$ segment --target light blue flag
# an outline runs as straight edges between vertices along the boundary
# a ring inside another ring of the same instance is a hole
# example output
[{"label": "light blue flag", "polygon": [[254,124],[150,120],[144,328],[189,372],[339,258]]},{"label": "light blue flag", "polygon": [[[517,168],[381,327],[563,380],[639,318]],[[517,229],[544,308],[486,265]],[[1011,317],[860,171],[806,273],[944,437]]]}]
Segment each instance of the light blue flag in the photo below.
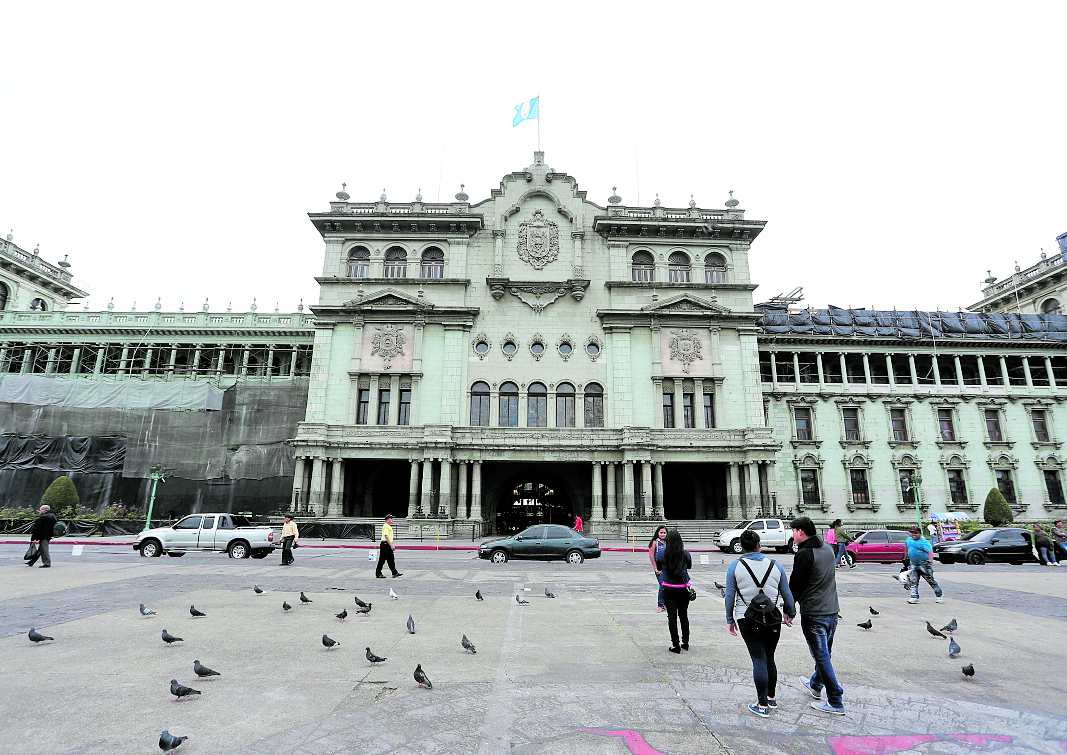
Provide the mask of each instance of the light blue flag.
[{"label": "light blue flag", "polygon": [[535,97],[528,101],[515,106],[515,115],[513,119],[513,127],[519,125],[522,121],[538,118],[538,103],[539,97]]}]

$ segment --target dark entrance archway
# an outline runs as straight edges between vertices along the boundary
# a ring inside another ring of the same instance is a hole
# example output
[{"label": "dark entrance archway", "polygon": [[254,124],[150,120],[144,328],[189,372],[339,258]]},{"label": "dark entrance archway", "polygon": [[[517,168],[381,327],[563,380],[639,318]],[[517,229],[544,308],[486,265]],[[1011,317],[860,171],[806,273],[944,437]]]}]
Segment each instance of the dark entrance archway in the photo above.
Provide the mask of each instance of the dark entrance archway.
[{"label": "dark entrance archway", "polygon": [[589,469],[583,464],[531,464],[486,463],[483,467],[483,488],[485,492],[483,511],[497,533],[515,532],[535,523],[554,523],[569,526],[573,524],[575,515],[588,507],[590,492],[581,487],[580,481],[586,481],[581,472]]}]

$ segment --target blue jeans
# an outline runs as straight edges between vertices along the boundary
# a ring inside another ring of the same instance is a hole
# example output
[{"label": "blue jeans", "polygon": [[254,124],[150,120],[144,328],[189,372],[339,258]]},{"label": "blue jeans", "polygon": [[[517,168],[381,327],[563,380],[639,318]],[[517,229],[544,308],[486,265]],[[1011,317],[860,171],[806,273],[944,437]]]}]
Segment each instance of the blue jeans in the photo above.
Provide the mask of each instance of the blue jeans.
[{"label": "blue jeans", "polygon": [[1051,548],[1038,546],[1037,550],[1041,564],[1050,563],[1057,563],[1057,558],[1055,552],[1055,545]]},{"label": "blue jeans", "polygon": [[766,707],[769,699],[775,697],[777,681],[777,671],[774,654],[781,635],[781,631],[762,627],[743,617],[737,620],[737,627],[746,645],[752,661],[754,682],[756,689],[759,706]]},{"label": "blue jeans", "polygon": [[836,564],[834,565],[839,565],[846,551],[846,543],[836,543],[837,555]]},{"label": "blue jeans", "polygon": [[843,689],[838,682],[831,661],[833,640],[838,621],[837,614],[819,615],[801,614],[801,628],[810,653],[815,663],[815,670],[810,679],[810,687],[813,692],[821,692],[822,688],[826,689],[828,703],[835,708],[843,708]]},{"label": "blue jeans", "polygon": [[941,597],[943,592],[936,580],[933,576],[931,563],[927,562],[921,562],[912,564],[909,571],[910,595],[911,599],[918,599],[918,592],[919,576],[923,577],[934,590],[936,597]]},{"label": "blue jeans", "polygon": [[663,597],[662,576],[662,572],[656,575],[659,585],[657,599],[657,607],[664,607]]}]

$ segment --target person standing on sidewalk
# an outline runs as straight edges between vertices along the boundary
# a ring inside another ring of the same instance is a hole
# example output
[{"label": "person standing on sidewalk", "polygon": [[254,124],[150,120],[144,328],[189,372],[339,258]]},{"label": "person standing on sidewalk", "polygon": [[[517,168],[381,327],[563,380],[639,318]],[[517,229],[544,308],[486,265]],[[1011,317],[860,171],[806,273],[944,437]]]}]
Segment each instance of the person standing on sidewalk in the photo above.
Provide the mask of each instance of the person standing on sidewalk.
[{"label": "person standing on sidewalk", "polygon": [[[815,525],[809,517],[803,516],[791,520],[793,539],[798,547],[789,581],[790,592],[801,607],[801,628],[810,653],[815,663],[815,670],[809,679],[803,680],[803,685],[815,700],[810,704],[813,708],[828,713],[841,715],[845,713],[843,702],[843,690],[836,677],[832,664],[832,648],[838,620],[839,605],[836,585],[835,556],[832,547],[818,538]],[[822,702],[822,691],[825,687],[828,702]]]},{"label": "person standing on sidewalk", "polygon": [[[691,554],[685,549],[680,533],[673,528],[666,536],[664,549],[657,558],[657,567],[661,575],[661,586],[664,604],[668,614],[668,625],[672,643],[669,651],[677,654],[684,650],[689,651],[690,626],[687,613],[688,605],[690,601],[688,569],[692,567]],[[678,622],[681,624],[681,641],[679,642]]]},{"label": "person standing on sidewalk", "polygon": [[393,546],[393,535],[392,524],[394,517],[390,514],[385,517],[385,521],[382,527],[381,536],[379,557],[376,569],[375,578],[384,578],[382,571],[383,565],[387,563],[394,578],[402,576],[402,573],[398,572],[395,565]]},{"label": "person standing on sidewalk", "polygon": [[663,598],[662,575],[658,562],[662,557],[666,542],[667,534],[667,528],[661,525],[655,530],[653,538],[649,541],[648,551],[651,564],[659,584],[657,598],[657,612],[661,612],[665,610]]},{"label": "person standing on sidewalk", "polygon": [[1032,525],[1034,541],[1041,565],[1046,565],[1059,566],[1052,540],[1038,524]]},{"label": "person standing on sidewalk", "polygon": [[[1067,530],[1064,529],[1064,522],[1061,520],[1055,522],[1051,532],[1052,537],[1054,541],[1054,548],[1062,552],[1062,557],[1067,559]],[[1058,553],[1057,561],[1061,560]]]},{"label": "person standing on sidewalk", "polygon": [[933,575],[931,559],[932,547],[926,539],[922,537],[920,528],[916,525],[912,525],[909,529],[910,537],[905,541],[909,566],[910,596],[907,603],[914,604],[919,604],[918,586],[919,578],[921,575],[935,591],[935,602],[943,603],[943,592]]},{"label": "person standing on sidewalk", "polygon": [[281,565],[291,565],[295,560],[292,553],[292,550],[299,536],[298,528],[295,522],[290,515],[284,515],[284,522],[281,534],[282,538],[282,556]]},{"label": "person standing on sidewalk", "polygon": [[38,553],[27,561],[26,565],[32,567],[39,557],[42,561],[41,568],[49,568],[51,564],[49,549],[50,539],[52,538],[57,519],[50,511],[50,505],[41,505],[39,512],[39,517],[35,520],[31,534],[31,542],[38,545]]}]

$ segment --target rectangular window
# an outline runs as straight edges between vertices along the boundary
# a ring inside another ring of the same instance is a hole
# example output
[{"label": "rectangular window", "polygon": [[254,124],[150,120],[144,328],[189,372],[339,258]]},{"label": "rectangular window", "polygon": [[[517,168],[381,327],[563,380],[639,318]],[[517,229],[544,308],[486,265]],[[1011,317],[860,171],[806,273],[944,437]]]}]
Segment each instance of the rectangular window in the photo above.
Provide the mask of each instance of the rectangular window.
[{"label": "rectangular window", "polygon": [[673,266],[669,266],[668,272],[669,282],[680,283],[686,283],[690,282],[690,267]]},{"label": "rectangular window", "polygon": [[843,408],[842,410],[845,438],[848,441],[860,441],[862,437],[860,429],[859,414],[858,408]]},{"label": "rectangular window", "polygon": [[854,504],[861,505],[865,505],[869,503],[869,499],[866,475],[866,469],[850,469],[850,476],[852,488],[852,499]]},{"label": "rectangular window", "polygon": [[389,418],[390,389],[383,389],[379,391],[378,414],[377,425],[387,425]]},{"label": "rectangular window", "polygon": [[1017,501],[1015,494],[1015,490],[1010,470],[996,470],[997,486],[999,490],[1004,497],[1007,503],[1014,505]]},{"label": "rectangular window", "polygon": [[999,414],[999,410],[985,410],[984,414],[988,440],[991,442],[1003,442]]},{"label": "rectangular window", "polygon": [[349,259],[347,266],[347,271],[348,277],[355,278],[364,278],[369,276],[369,259]]},{"label": "rectangular window", "polygon": [[683,424],[685,428],[695,428],[695,416],[693,402],[693,393],[683,393]]},{"label": "rectangular window", "polygon": [[556,396],[556,427],[562,428],[575,427],[575,395],[571,393],[569,394],[560,394]]},{"label": "rectangular window", "polygon": [[1050,442],[1046,414],[1045,410],[1033,410],[1031,414],[1035,437],[1038,442]]},{"label": "rectangular window", "polygon": [[794,416],[796,431],[796,440],[805,441],[809,441],[813,439],[811,416],[811,409],[806,407],[798,407],[794,409]]},{"label": "rectangular window", "polygon": [[713,400],[713,395],[705,393],[703,396],[703,407],[705,424],[705,428],[714,428],[715,424]]},{"label": "rectangular window", "polygon": [[908,433],[906,417],[906,410],[902,409],[891,409],[890,412],[893,439],[896,441],[908,441]]},{"label": "rectangular window", "polygon": [[912,481],[913,470],[907,469],[902,469],[898,471],[903,503],[910,505],[914,505],[915,501],[915,492]]},{"label": "rectangular window", "polygon": [[400,392],[400,398],[398,422],[399,425],[410,425],[411,396],[412,394],[410,389],[402,389]]},{"label": "rectangular window", "polygon": [[528,427],[547,427],[547,395],[543,394],[530,394],[528,397]]},{"label": "rectangular window", "polygon": [[673,401],[673,394],[663,393],[662,398],[663,424],[664,428],[675,428]]},{"label": "rectangular window", "polygon": [[1044,476],[1050,502],[1053,506],[1062,506],[1065,502],[1063,490],[1057,470],[1044,470]]},{"label": "rectangular window", "polygon": [[471,401],[471,413],[470,422],[471,426],[489,427],[489,396],[486,394],[472,394]]},{"label": "rectangular window", "polygon": [[505,394],[501,393],[499,401],[499,425],[502,427],[517,427],[518,399],[517,394]]},{"label": "rectangular window", "polygon": [[585,397],[584,422],[585,427],[590,428],[600,428],[604,427],[604,403],[602,395],[587,395]]},{"label": "rectangular window", "polygon": [[388,261],[385,263],[383,273],[386,278],[407,278],[407,265],[406,260],[402,261]]},{"label": "rectangular window", "polygon": [[369,389],[359,389],[358,400],[358,409],[357,413],[356,424],[364,425],[368,424],[369,400]]},{"label": "rectangular window", "polygon": [[951,442],[956,442],[956,435],[954,427],[953,410],[949,408],[942,408],[937,410],[937,414],[940,436],[942,441]]},{"label": "rectangular window", "polygon": [[802,495],[805,507],[820,506],[821,504],[817,474],[817,470],[813,469],[802,469],[800,472],[800,479],[802,491]]},{"label": "rectangular window", "polygon": [[950,497],[953,504],[967,504],[967,492],[962,470],[956,469],[947,469]]}]

